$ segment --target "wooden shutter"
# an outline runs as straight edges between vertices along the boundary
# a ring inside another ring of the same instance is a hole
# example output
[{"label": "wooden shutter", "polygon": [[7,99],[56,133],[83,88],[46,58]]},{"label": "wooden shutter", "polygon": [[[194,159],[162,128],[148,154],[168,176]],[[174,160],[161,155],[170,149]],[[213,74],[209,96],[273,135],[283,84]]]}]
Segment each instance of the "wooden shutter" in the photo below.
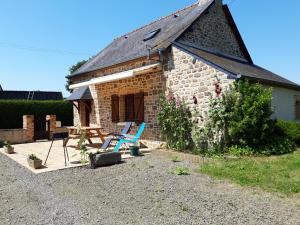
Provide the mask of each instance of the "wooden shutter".
[{"label": "wooden shutter", "polygon": [[296,118],[297,120],[300,119],[300,101],[296,101]]},{"label": "wooden shutter", "polygon": [[134,101],[135,117],[135,122],[138,124],[142,123],[143,121],[144,123],[144,94],[145,93],[141,92],[134,95]]},{"label": "wooden shutter", "polygon": [[119,97],[118,95],[114,95],[112,96],[111,97],[111,102],[112,118],[112,122],[117,123],[119,122]]},{"label": "wooden shutter", "polygon": [[125,119],[127,122],[131,122],[134,121],[135,118],[133,117],[135,116],[134,109],[134,95],[132,94],[128,95],[126,95],[125,98]]}]

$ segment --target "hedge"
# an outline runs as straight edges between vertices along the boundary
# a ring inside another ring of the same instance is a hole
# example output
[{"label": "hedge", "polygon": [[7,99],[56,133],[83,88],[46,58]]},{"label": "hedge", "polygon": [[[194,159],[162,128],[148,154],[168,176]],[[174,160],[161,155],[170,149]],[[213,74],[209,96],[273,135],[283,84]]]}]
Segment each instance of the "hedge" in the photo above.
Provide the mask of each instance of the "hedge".
[{"label": "hedge", "polygon": [[276,129],[277,133],[278,133],[287,137],[291,140],[295,142],[299,147],[300,145],[300,125],[298,122],[292,121],[278,120],[276,124]]},{"label": "hedge", "polygon": [[23,127],[23,115],[33,115],[37,118],[45,118],[46,115],[57,115],[57,120],[62,122],[62,126],[69,126],[73,124],[73,108],[71,103],[63,100],[55,101],[38,101],[16,100],[0,100],[0,129],[15,129]]}]

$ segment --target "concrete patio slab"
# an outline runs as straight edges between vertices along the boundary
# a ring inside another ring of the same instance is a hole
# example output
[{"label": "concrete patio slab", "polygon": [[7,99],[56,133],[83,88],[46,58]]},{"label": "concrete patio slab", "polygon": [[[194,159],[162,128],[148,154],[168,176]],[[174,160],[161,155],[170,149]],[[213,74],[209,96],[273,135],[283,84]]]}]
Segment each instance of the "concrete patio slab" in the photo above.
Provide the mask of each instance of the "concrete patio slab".
[{"label": "concrete patio slab", "polygon": [[[58,170],[76,167],[85,166],[80,163],[81,156],[80,155],[80,151],[76,149],[77,140],[71,140],[68,144],[69,162],[67,162],[67,166],[65,166],[64,153],[62,141],[54,141],[46,166],[40,169],[34,169],[28,166],[27,159],[28,155],[34,154],[44,162],[51,144],[51,141],[40,141],[33,143],[29,143],[23,144],[13,145],[15,153],[13,154],[6,154],[3,148],[0,148],[0,152],[36,174],[48,172]],[[95,152],[98,150],[97,145],[88,145],[88,152]],[[122,159],[126,159],[131,158],[130,154],[122,154]]]}]

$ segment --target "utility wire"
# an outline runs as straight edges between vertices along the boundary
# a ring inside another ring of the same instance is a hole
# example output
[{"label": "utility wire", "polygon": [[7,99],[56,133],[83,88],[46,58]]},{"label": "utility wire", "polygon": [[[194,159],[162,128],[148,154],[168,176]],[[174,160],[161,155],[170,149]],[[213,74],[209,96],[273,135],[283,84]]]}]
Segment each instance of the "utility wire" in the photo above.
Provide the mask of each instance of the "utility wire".
[{"label": "utility wire", "polygon": [[0,40],[0,47],[6,47],[13,48],[21,50],[36,52],[51,53],[53,53],[65,55],[91,55],[93,54],[82,52],[75,52],[64,50],[54,49],[37,47],[33,46],[31,46],[20,44],[5,42],[1,42]]}]

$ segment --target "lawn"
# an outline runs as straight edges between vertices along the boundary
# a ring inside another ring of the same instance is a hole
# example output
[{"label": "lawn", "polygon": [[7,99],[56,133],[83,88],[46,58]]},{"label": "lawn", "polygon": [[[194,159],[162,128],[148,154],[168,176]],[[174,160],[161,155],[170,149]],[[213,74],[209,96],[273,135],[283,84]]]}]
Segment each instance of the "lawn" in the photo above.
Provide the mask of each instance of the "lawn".
[{"label": "lawn", "polygon": [[277,192],[289,195],[294,194],[300,194],[300,151],[298,151],[287,155],[267,157],[246,157],[238,159],[214,159],[212,162],[206,163],[199,168],[201,172],[219,179],[227,179],[243,186],[259,187],[270,192]]}]

